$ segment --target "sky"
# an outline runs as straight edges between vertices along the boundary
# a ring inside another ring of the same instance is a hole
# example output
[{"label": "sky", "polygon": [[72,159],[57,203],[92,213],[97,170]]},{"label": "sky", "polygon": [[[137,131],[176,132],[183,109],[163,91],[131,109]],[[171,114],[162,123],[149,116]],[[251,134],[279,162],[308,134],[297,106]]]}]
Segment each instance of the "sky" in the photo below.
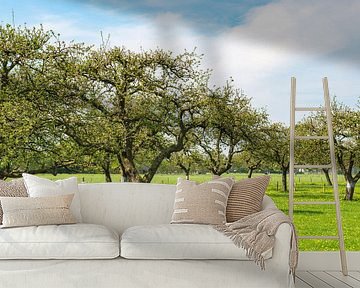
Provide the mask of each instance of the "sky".
[{"label": "sky", "polygon": [[200,54],[204,54],[202,67],[212,69],[211,84],[222,86],[231,76],[237,88],[242,89],[247,96],[251,97],[254,107],[265,108],[273,121],[289,123],[290,77],[297,77],[297,106],[311,106],[323,104],[322,77],[328,77],[331,97],[335,95],[338,100],[352,107],[356,107],[360,94],[360,0],[354,0],[222,0],[61,0],[0,0],[0,24],[8,24],[35,26],[42,24],[45,29],[51,29],[61,35],[61,39],[68,41],[83,42],[99,47],[103,38],[108,39],[111,46],[124,46],[132,50],[160,48],[178,53],[195,49]]}]

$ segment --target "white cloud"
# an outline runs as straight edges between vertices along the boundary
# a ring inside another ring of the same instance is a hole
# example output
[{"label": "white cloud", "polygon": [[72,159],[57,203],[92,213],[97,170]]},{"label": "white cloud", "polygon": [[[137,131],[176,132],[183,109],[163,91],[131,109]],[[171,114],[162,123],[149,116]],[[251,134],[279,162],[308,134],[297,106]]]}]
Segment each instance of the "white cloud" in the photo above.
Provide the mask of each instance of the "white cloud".
[{"label": "white cloud", "polygon": [[[309,105],[322,102],[321,77],[329,76],[330,92],[337,95],[339,100],[354,106],[360,93],[360,72],[357,66],[347,66],[337,60],[350,60],[354,56],[347,53],[360,37],[356,30],[360,26],[358,14],[360,10],[360,1],[345,0],[341,1],[329,0],[309,1],[280,0],[254,9],[248,15],[245,24],[224,31],[220,34],[201,34],[190,26],[180,15],[172,13],[160,14],[153,18],[123,16],[128,19],[128,24],[124,23],[102,27],[97,30],[87,27],[76,18],[68,19],[52,15],[43,19],[44,26],[62,34],[66,40],[84,41],[89,44],[101,44],[100,31],[105,35],[110,34],[110,45],[123,46],[133,50],[161,48],[179,53],[185,49],[192,50],[196,45],[198,53],[204,53],[204,68],[213,68],[212,81],[220,86],[232,75],[236,85],[252,98],[256,106],[265,106],[274,120],[288,122],[289,112],[290,76],[298,76],[299,102]],[[329,56],[337,52],[339,57],[334,59]],[[345,51],[343,56],[339,51]]]},{"label": "white cloud", "polygon": [[[151,19],[144,17],[140,17],[125,15],[118,15],[119,18],[125,18],[127,21],[117,25],[105,26],[99,27],[97,31],[90,27],[86,26],[86,23],[81,23],[76,17],[70,18],[65,18],[59,15],[49,15],[43,16],[40,20],[45,29],[51,29],[57,33],[61,33],[61,39],[68,41],[74,40],[78,42],[84,42],[90,45],[97,45],[101,44],[101,32],[106,39],[109,35],[110,46],[124,46],[132,50],[139,51],[141,48],[146,49],[154,49],[158,47],[178,53],[182,53],[186,49],[191,50],[200,43],[206,40],[205,38],[194,32],[178,14],[170,13],[163,13]],[[110,12],[106,11],[104,13],[108,14]]]},{"label": "white cloud", "polygon": [[[343,60],[352,61],[357,60],[357,64],[360,64],[358,59],[354,59],[354,55],[350,51],[354,50],[352,47],[358,48],[360,44],[360,35],[357,30],[360,25],[360,1],[356,0],[319,0],[315,1],[311,0],[280,0],[251,10],[246,19],[245,24],[233,29],[232,33],[237,37],[246,37],[255,41],[289,49],[298,53],[323,56],[335,54]],[[360,50],[355,48],[355,53],[360,57]]]},{"label": "white cloud", "polygon": [[130,26],[120,26],[116,27],[112,26],[105,27],[104,31],[110,35],[111,43],[114,46],[124,45],[130,49],[137,50],[141,47],[145,49],[154,49],[158,47],[163,49],[172,51],[175,53],[182,53],[185,49],[192,50],[196,45],[204,40],[203,37],[197,34],[186,25],[180,15],[171,13],[167,13],[156,16],[151,21],[147,18],[140,19],[137,23]]},{"label": "white cloud", "polygon": [[281,0],[251,10],[244,24],[230,29],[213,39],[213,43],[217,43],[212,55],[216,52],[213,58],[215,66],[215,78],[220,80],[222,75],[232,75],[239,86],[243,88],[248,95],[253,98],[253,103],[258,106],[266,106],[273,120],[288,122],[289,116],[290,76],[296,76],[298,80],[298,102],[304,105],[317,105],[322,104],[322,86],[321,79],[328,75],[331,95],[337,94],[339,100],[349,105],[354,106],[360,94],[360,85],[358,79],[360,75],[360,49],[353,49],[360,44],[360,35],[357,30],[360,25],[360,2],[356,0],[337,1],[333,0],[304,1],[286,0]]},{"label": "white cloud", "polygon": [[100,43],[101,39],[100,31],[94,31],[90,29],[87,29],[85,25],[80,24],[76,17],[70,18],[65,18],[59,15],[53,14],[47,14],[40,18],[39,24],[41,23],[45,30],[52,30],[56,33],[60,33],[60,38],[65,41],[70,41],[83,42],[87,44],[93,44]]}]

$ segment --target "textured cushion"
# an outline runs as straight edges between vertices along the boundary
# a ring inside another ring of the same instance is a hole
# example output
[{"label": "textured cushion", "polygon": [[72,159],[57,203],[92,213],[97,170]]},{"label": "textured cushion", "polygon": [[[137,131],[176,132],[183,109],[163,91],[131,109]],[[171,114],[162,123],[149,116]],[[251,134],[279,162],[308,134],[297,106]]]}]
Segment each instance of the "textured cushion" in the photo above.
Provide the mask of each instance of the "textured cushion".
[{"label": "textured cushion", "polygon": [[[214,229],[210,225],[188,224],[180,224],[176,225],[166,224],[161,225],[147,226],[136,226],[128,228],[122,235],[121,244],[121,256],[125,258],[134,259],[226,259],[249,260],[246,256],[245,250],[237,247],[233,244],[232,240]],[[267,260],[272,256],[272,249],[263,254]]]},{"label": "textured cushion", "polygon": [[228,200],[227,204],[226,213],[227,222],[233,222],[251,214],[261,211],[261,205],[263,200],[264,194],[269,183],[270,176],[262,176],[260,177],[244,179],[234,183],[231,190]]},{"label": "textured cushion", "polygon": [[[21,179],[16,179],[9,182],[6,182],[2,180],[0,180],[0,197],[26,197],[28,196],[24,182],[23,178],[19,178]],[[0,205],[0,224],[2,223],[2,219],[3,213],[1,203]]]},{"label": "textured cushion", "polygon": [[0,199],[3,209],[3,227],[31,226],[36,225],[63,224],[70,224],[76,222],[74,217],[70,211],[69,208],[73,198],[74,194],[46,197],[36,197],[32,198],[28,197],[0,197]]},{"label": "textured cushion", "polygon": [[66,179],[62,180],[52,181],[48,179],[42,178],[29,174],[23,173],[24,180],[27,191],[30,197],[41,197],[61,195],[71,194],[75,194],[70,209],[74,216],[77,222],[82,222],[80,210],[80,199],[78,189],[77,178],[73,177]]},{"label": "textured cushion", "polygon": [[210,181],[200,184],[193,181],[186,180],[178,178],[178,180],[174,206],[174,211],[171,223],[187,223],[210,224],[222,224],[226,222],[226,206],[229,193],[233,184],[233,180],[229,178],[224,178]]},{"label": "textured cushion", "polygon": [[57,225],[35,226],[8,228],[0,229],[0,259],[86,259],[109,258],[116,258],[119,254],[119,239],[118,235],[104,226],[92,224],[71,224],[67,225]]}]

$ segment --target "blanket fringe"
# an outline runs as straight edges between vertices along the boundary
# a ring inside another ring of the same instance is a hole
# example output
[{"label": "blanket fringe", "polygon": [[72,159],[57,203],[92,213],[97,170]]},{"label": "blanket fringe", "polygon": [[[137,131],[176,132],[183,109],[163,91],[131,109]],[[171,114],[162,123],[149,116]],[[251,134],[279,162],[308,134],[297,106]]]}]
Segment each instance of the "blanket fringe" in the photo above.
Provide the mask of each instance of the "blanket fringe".
[{"label": "blanket fringe", "polygon": [[273,248],[275,236],[278,227],[283,223],[288,223],[291,227],[292,232],[291,237],[291,244],[289,256],[289,272],[295,281],[295,272],[298,260],[298,250],[296,233],[295,228],[289,217],[279,210],[274,208],[275,209],[267,209],[245,217],[235,222],[222,225],[217,225],[213,226],[215,230],[219,231],[232,240],[235,245],[244,249],[247,257],[255,262],[263,270],[265,270],[265,261],[263,253]]},{"label": "blanket fringe", "polygon": [[239,232],[236,232],[229,228],[225,225],[216,225],[218,226],[213,226],[217,231],[221,232],[226,236],[231,239],[236,246],[245,250],[246,254],[247,257],[252,260],[259,266],[260,266],[261,270],[265,270],[265,260],[261,253],[258,252],[254,250],[254,249],[251,244],[252,244],[256,241],[254,236],[251,241],[248,241],[251,243],[250,245],[246,243]]}]

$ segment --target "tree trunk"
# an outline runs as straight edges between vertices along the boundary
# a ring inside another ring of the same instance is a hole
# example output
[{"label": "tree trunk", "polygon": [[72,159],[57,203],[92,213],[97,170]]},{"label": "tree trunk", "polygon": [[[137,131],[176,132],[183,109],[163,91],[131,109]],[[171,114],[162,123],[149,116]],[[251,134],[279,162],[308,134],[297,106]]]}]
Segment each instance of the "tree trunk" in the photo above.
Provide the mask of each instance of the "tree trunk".
[{"label": "tree trunk", "polygon": [[210,169],[214,175],[220,176],[225,173],[230,169],[232,165],[224,165],[226,166],[218,167],[213,167]]},{"label": "tree trunk", "polygon": [[329,174],[329,170],[328,168],[324,168],[322,169],[324,174],[326,178],[327,184],[330,186],[332,186],[332,182]]},{"label": "tree trunk", "polygon": [[110,154],[106,154],[106,156],[104,160],[101,165],[102,168],[105,176],[105,181],[108,182],[112,182],[110,169],[111,167],[111,159]]},{"label": "tree trunk", "polygon": [[252,177],[253,172],[255,169],[251,167],[251,168],[248,169],[248,173],[247,177],[250,178]]},{"label": "tree trunk", "polygon": [[51,173],[53,176],[57,176],[58,172],[57,173],[57,168],[58,168],[56,164],[54,164],[54,165],[51,169]]},{"label": "tree trunk", "polygon": [[108,182],[112,182],[111,173],[110,174],[110,169],[104,169],[105,181]]},{"label": "tree trunk", "polygon": [[289,169],[282,168],[282,191],[285,192],[287,191],[287,170]]},{"label": "tree trunk", "polygon": [[343,159],[343,155],[344,154],[340,153],[337,156],[338,162],[343,174],[346,181],[346,192],[345,197],[344,199],[349,201],[353,200],[353,198],[355,190],[355,186],[358,180],[360,180],[360,171],[354,176],[353,177],[352,172],[355,162],[355,155],[351,153],[349,162],[347,168]]},{"label": "tree trunk", "polygon": [[355,186],[356,182],[350,179],[347,179],[346,184],[346,191],[345,200],[349,200],[349,201],[353,200],[353,196],[355,191]]},{"label": "tree trunk", "polygon": [[191,172],[191,167],[190,163],[188,166],[186,166],[180,162],[177,163],[177,164],[184,172],[186,176],[186,180],[189,180],[190,170]]},{"label": "tree trunk", "polygon": [[139,175],[135,169],[133,169],[133,167],[129,166],[131,167],[125,167],[125,170],[122,170],[123,181],[126,182],[142,182],[139,180],[141,180]]},{"label": "tree trunk", "polygon": [[220,168],[215,167],[211,167],[213,168],[210,168],[211,172],[212,172],[213,176],[220,177],[221,177],[222,173],[220,170]]},{"label": "tree trunk", "polygon": [[126,158],[123,158],[119,155],[117,155],[117,158],[121,169],[122,175],[122,180],[125,182],[140,182],[140,176],[132,161]]}]

